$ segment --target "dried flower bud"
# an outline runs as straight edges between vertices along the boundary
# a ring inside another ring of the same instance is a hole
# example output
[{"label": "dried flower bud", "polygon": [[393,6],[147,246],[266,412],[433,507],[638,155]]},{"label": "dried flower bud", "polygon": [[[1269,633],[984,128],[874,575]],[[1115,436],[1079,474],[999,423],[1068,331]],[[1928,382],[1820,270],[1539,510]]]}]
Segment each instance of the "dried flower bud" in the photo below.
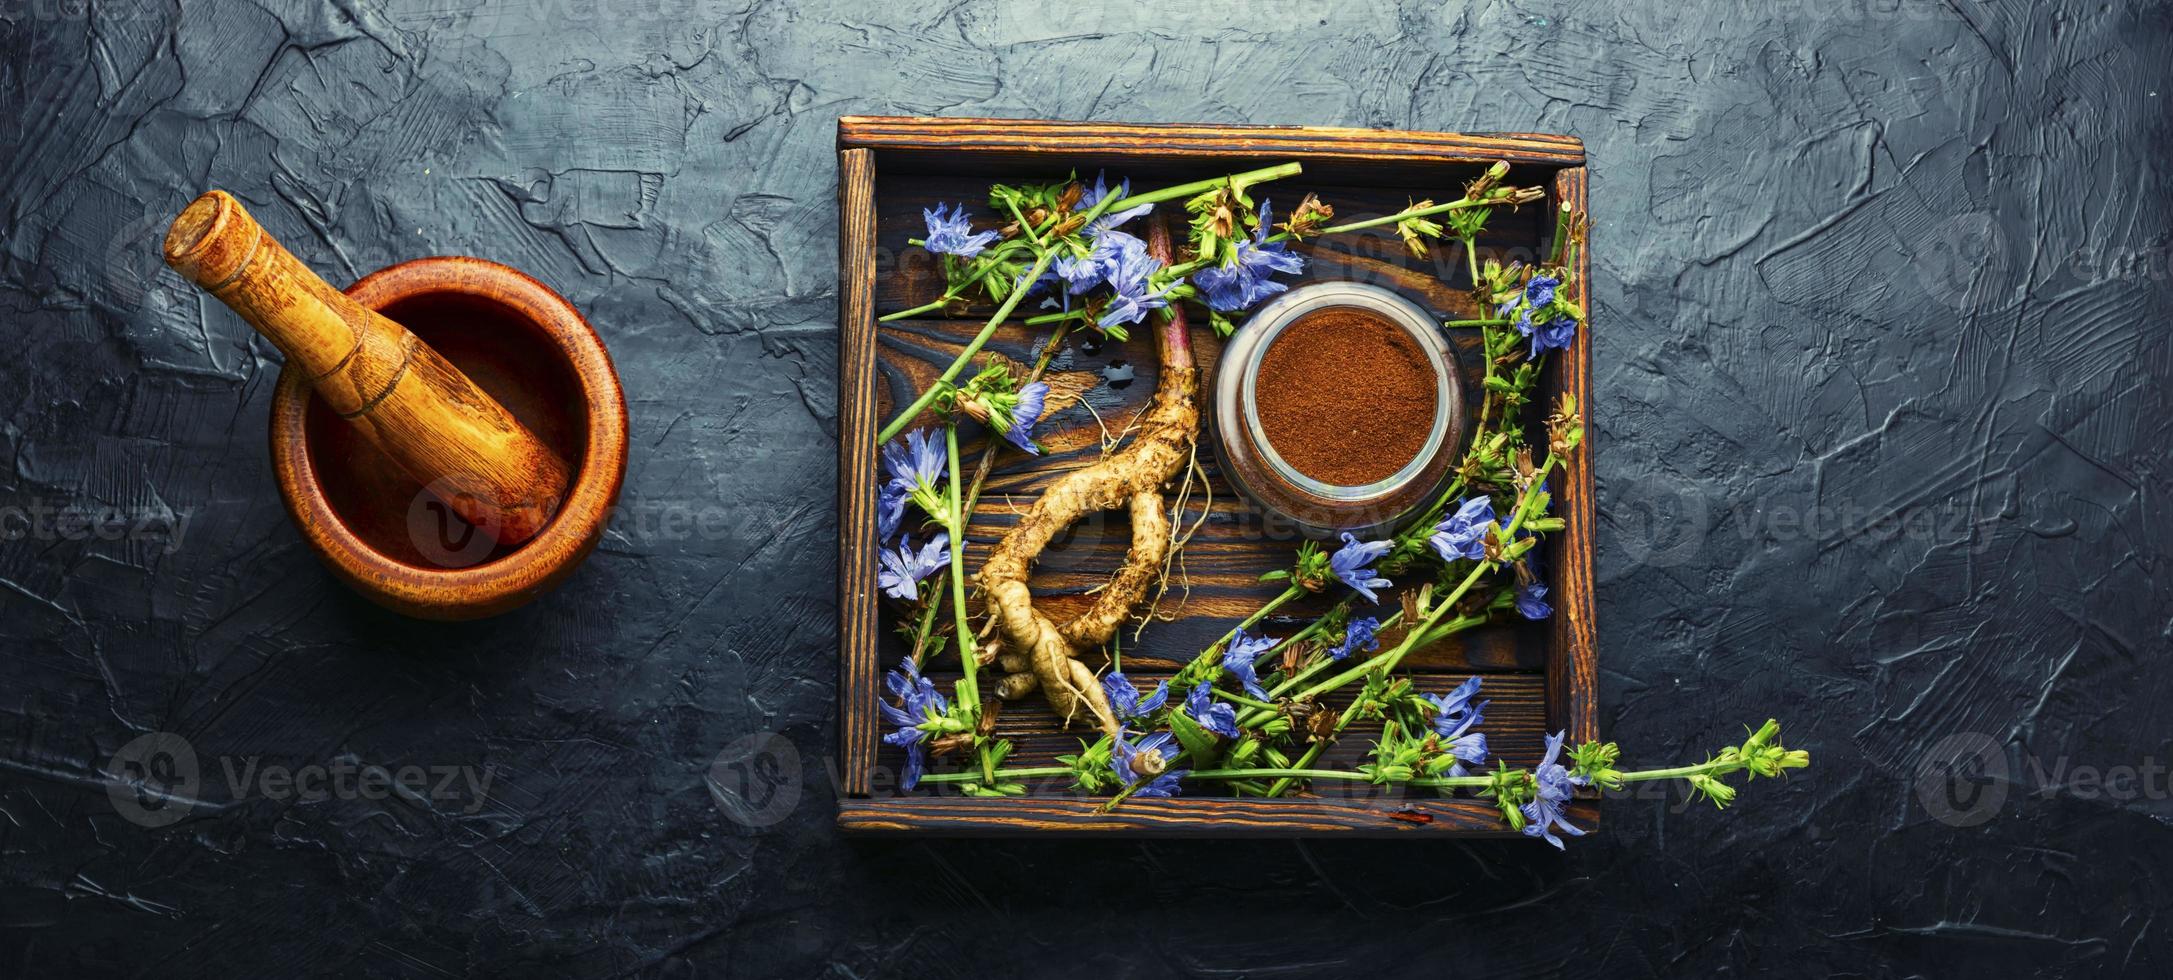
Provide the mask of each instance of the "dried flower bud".
[{"label": "dried flower bud", "polygon": [[1478,177],[1466,185],[1466,200],[1479,200],[1505,177],[1509,171],[1509,165],[1504,161],[1497,161]]},{"label": "dried flower bud", "polygon": [[1207,229],[1217,238],[1230,239],[1238,236],[1241,211],[1233,207],[1227,196],[1216,201],[1208,214]]},{"label": "dried flower bud", "polygon": [[994,736],[998,717],[1001,713],[1002,701],[983,702],[976,724],[976,733],[983,737]]},{"label": "dried flower bud", "polygon": [[1084,195],[1085,189],[1081,183],[1074,181],[1065,187],[1058,200],[1058,206],[1060,210],[1069,211],[1075,208]]},{"label": "dried flower bud", "polygon": [[1335,215],[1332,207],[1320,201],[1316,195],[1307,193],[1282,226],[1295,238],[1302,240],[1308,236],[1318,234]]},{"label": "dried flower bud", "polygon": [[938,737],[930,742],[930,750],[936,757],[957,757],[970,750],[975,741],[973,736],[965,733],[955,733]]},{"label": "dried flower bud", "polygon": [[1332,740],[1336,733],[1337,717],[1334,713],[1326,711],[1316,711],[1308,721],[1308,734],[1313,742],[1327,742]]},{"label": "dried flower bud", "polygon": [[1519,205],[1539,201],[1545,197],[1545,191],[1541,188],[1536,187],[1512,188],[1504,197],[1511,205]]}]

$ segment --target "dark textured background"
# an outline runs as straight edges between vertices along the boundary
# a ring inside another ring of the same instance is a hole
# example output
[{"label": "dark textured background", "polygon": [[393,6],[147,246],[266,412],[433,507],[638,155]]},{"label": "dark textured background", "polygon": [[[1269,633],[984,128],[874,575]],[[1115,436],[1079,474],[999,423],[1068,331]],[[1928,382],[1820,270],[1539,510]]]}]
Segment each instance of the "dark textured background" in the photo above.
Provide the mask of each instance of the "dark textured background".
[{"label": "dark textured background", "polygon": [[[2156,975],[2173,959],[2173,806],[2167,784],[2172,603],[2153,577],[2173,553],[2164,473],[2172,422],[2167,163],[2173,3],[1784,0],[1767,3],[1052,4],[337,1],[303,3],[0,0],[6,169],[0,172],[0,519],[0,973],[691,974],[1277,975],[1412,966],[1442,974]],[[1557,131],[1585,139],[1594,165],[1603,730],[1643,764],[1694,759],[1770,712],[1818,761],[1784,785],[1757,785],[1727,814],[1664,799],[1609,802],[1604,832],[1562,854],[1524,843],[998,843],[845,841],[832,829],[835,116],[875,112]],[[623,510],[599,552],[547,602],[483,625],[405,623],[350,596],[318,567],[276,502],[263,441],[277,352],[156,262],[155,235],[206,186],[228,187],[306,261],[338,281],[424,253],[473,253],[524,268],[580,304],[612,347],[628,391],[634,441]],[[488,797],[286,800],[229,791],[224,765],[465,766],[491,774]],[[124,818],[104,770],[123,746],[152,731],[185,738],[204,774],[186,820],[154,829]],[[766,730],[797,747],[798,797],[736,797],[733,822],[704,778]],[[1920,795],[1915,775],[1957,756],[1969,779]],[[119,518],[111,541],[36,510]]]}]

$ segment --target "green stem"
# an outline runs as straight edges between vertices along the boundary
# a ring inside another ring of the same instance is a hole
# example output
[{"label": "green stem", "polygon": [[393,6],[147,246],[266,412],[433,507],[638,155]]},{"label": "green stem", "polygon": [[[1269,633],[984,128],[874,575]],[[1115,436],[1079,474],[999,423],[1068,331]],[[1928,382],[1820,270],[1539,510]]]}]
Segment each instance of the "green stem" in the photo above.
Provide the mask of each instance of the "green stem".
[{"label": "green stem", "polygon": [[1068,310],[1060,312],[1038,315],[1027,319],[1023,322],[1029,326],[1039,326],[1053,323],[1076,322],[1085,322],[1089,319],[1085,310]]},{"label": "green stem", "polygon": [[[1481,200],[1476,201],[1459,199],[1448,203],[1419,208],[1410,208],[1390,215],[1327,227],[1321,230],[1315,237],[1352,232],[1399,222],[1410,218],[1425,217],[1467,208],[1492,205],[1500,202]],[[1266,242],[1276,242],[1289,240],[1291,236],[1288,230],[1269,237]]]},{"label": "green stem", "polygon": [[949,475],[951,508],[946,520],[951,538],[950,578],[952,598],[965,693],[973,707],[973,714],[978,719],[981,703],[977,682],[977,658],[966,607],[964,563],[966,545],[964,513],[962,507],[957,428],[954,423],[946,426],[947,460]]},{"label": "green stem", "polygon": [[1212,779],[1261,779],[1286,778],[1363,779],[1371,778],[1359,773],[1334,770],[1314,770],[1300,766],[1286,768],[1203,770],[1189,772],[1187,778]]},{"label": "green stem", "polygon": [[920,306],[896,312],[878,317],[878,322],[890,322],[913,317],[921,314],[940,310],[951,301],[956,298],[956,294],[947,290],[940,298]]},{"label": "green stem", "polygon": [[[1305,768],[1315,761],[1333,739],[1339,736],[1356,718],[1361,702],[1355,700],[1341,714],[1327,739],[1314,742],[1296,763],[1296,768]],[[1438,638],[1483,624],[1487,619],[1484,615],[1462,617],[1447,624],[1436,632]],[[1292,778],[1279,779],[1266,794],[1271,797],[1278,797],[1289,788]]]},{"label": "green stem", "polygon": [[1623,782],[1634,782],[1667,779],[1686,778],[1699,775],[1728,775],[1742,768],[1740,760],[1717,758],[1703,763],[1672,768],[1625,772],[1620,773]]},{"label": "green stem", "polygon": [[1232,702],[1271,712],[1278,710],[1274,704],[1261,701],[1220,689],[1216,689],[1211,693],[1216,697]]},{"label": "green stem", "polygon": [[968,770],[925,774],[920,778],[920,783],[987,782],[1072,775],[1073,769],[1061,766],[998,769],[991,771]]},{"label": "green stem", "polygon": [[1203,658],[1226,645],[1240,632],[1249,629],[1287,603],[1303,595],[1308,591],[1294,582],[1282,592],[1262,605],[1202,652],[1197,659]]},{"label": "green stem", "polygon": [[[1026,286],[1039,278],[1053,260],[1056,249],[1044,249],[1032,267],[1010,291],[995,313],[941,374],[915,401],[879,431],[877,445],[887,443],[912,420],[917,417],[978,353],[1025,296]],[[1136,205],[1189,197],[1237,181],[1254,184],[1302,173],[1302,165],[1294,162],[1233,175],[1180,185],[1120,199],[1115,193],[1107,195],[1086,212],[1081,226],[1088,225],[1116,204]]]},{"label": "green stem", "polygon": [[[984,484],[991,473],[997,455],[1005,444],[996,433],[990,432],[988,443],[977,465],[977,471],[964,499],[963,512],[968,515],[973,513]],[[1032,384],[1042,377],[1067,336],[1070,326],[1066,323],[1054,332],[1021,386]]]},{"label": "green stem", "polygon": [[[942,390],[950,384],[960,371],[983,347],[1023,298],[1027,290],[1021,285],[1015,285],[995,313],[933,384],[923,391],[916,400],[882,429],[877,438],[877,445],[888,443],[909,422],[920,415]],[[1022,281],[1031,282],[1039,277],[1053,259],[1053,251],[1044,251]]]},{"label": "green stem", "polygon": [[[1496,568],[1493,562],[1480,561],[1447,596],[1437,601],[1421,622],[1408,632],[1402,641],[1389,653],[1375,657],[1325,681],[1305,689],[1297,697],[1314,696],[1337,689],[1369,672],[1377,671],[1383,674],[1393,670],[1400,661],[1438,622],[1441,616],[1449,610],[1482,578]],[[1540,466],[1517,506],[1509,523],[1500,529],[1499,536],[1504,541],[1514,541],[1514,534],[1527,515],[1538,488],[1543,487],[1549,472],[1560,461],[1550,454],[1546,463]]]},{"label": "green stem", "polygon": [[1570,232],[1573,212],[1568,202],[1564,201],[1558,206],[1553,254],[1554,264],[1558,267],[1564,267],[1568,264],[1570,244]]},{"label": "green stem", "polygon": [[1494,403],[1498,398],[1490,383],[1496,376],[1496,359],[1492,349],[1493,338],[1490,330],[1482,328],[1481,347],[1484,375],[1481,392],[1482,396],[1481,414],[1476,432],[1485,433]]},{"label": "green stem", "polygon": [[946,593],[939,591],[931,593],[929,601],[922,612],[912,652],[916,667],[925,666],[927,652],[925,648],[938,612],[943,604]]},{"label": "green stem", "polygon": [[1475,236],[1461,239],[1467,259],[1467,263],[1472,284],[1475,291],[1479,286],[1480,282],[1478,261],[1476,257]]},{"label": "green stem", "polygon": [[1510,320],[1503,318],[1484,318],[1480,319],[1453,320],[1444,322],[1444,328],[1466,328],[1473,327],[1506,326],[1510,324]]},{"label": "green stem", "polygon": [[1018,224],[1028,237],[1028,241],[1036,247],[1040,247],[1042,243],[1039,235],[1032,223],[1028,222],[1018,208],[1016,199],[1007,199],[1006,203]]}]

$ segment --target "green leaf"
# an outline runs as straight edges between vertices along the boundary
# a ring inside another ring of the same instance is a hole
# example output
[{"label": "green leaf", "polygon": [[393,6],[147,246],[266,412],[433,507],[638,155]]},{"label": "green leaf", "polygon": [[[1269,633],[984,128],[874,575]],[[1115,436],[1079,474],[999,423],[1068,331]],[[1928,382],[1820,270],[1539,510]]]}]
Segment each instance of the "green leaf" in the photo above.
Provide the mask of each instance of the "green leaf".
[{"label": "green leaf", "polygon": [[1220,758],[1222,749],[1216,736],[1202,727],[1198,722],[1182,711],[1172,711],[1169,716],[1170,730],[1185,749],[1195,768],[1209,768]]}]

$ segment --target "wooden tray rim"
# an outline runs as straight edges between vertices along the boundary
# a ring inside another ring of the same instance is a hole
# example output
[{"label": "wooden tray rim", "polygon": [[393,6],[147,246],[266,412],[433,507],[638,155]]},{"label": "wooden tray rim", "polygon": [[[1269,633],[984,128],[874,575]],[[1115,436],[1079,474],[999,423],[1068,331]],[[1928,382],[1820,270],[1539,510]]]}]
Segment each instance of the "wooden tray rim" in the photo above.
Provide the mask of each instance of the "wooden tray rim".
[{"label": "wooden tray rim", "polygon": [[[1555,167],[1554,198],[1584,207],[1590,179],[1579,139],[1541,134],[1485,135],[1299,126],[1175,125],[966,118],[845,116],[838,123],[840,236],[839,481],[839,828],[857,834],[921,832],[974,836],[1119,833],[1141,836],[1269,836],[1449,834],[1460,837],[1511,836],[1492,804],[1475,799],[1417,800],[1197,797],[1129,801],[1113,813],[1099,813],[1100,800],[1041,796],[983,799],[936,796],[868,797],[879,737],[873,700],[881,689],[879,602],[874,589],[873,452],[865,451],[877,428],[873,393],[878,329],[874,311],[875,187],[878,152],[1019,153],[1057,157],[1112,151],[1199,159],[1266,153],[1302,160],[1469,163],[1497,160]],[[1550,363],[1543,391],[1572,393],[1586,409],[1586,439],[1561,478],[1556,502],[1567,522],[1555,565],[1556,613],[1545,673],[1549,726],[1567,731],[1571,743],[1597,738],[1596,630],[1593,621],[1593,433],[1591,423],[1590,244],[1579,253],[1576,300],[1589,314],[1573,345]],[[1580,827],[1598,824],[1598,801],[1588,795],[1570,811]],[[1395,814],[1415,807],[1430,820],[1399,819]]]}]

